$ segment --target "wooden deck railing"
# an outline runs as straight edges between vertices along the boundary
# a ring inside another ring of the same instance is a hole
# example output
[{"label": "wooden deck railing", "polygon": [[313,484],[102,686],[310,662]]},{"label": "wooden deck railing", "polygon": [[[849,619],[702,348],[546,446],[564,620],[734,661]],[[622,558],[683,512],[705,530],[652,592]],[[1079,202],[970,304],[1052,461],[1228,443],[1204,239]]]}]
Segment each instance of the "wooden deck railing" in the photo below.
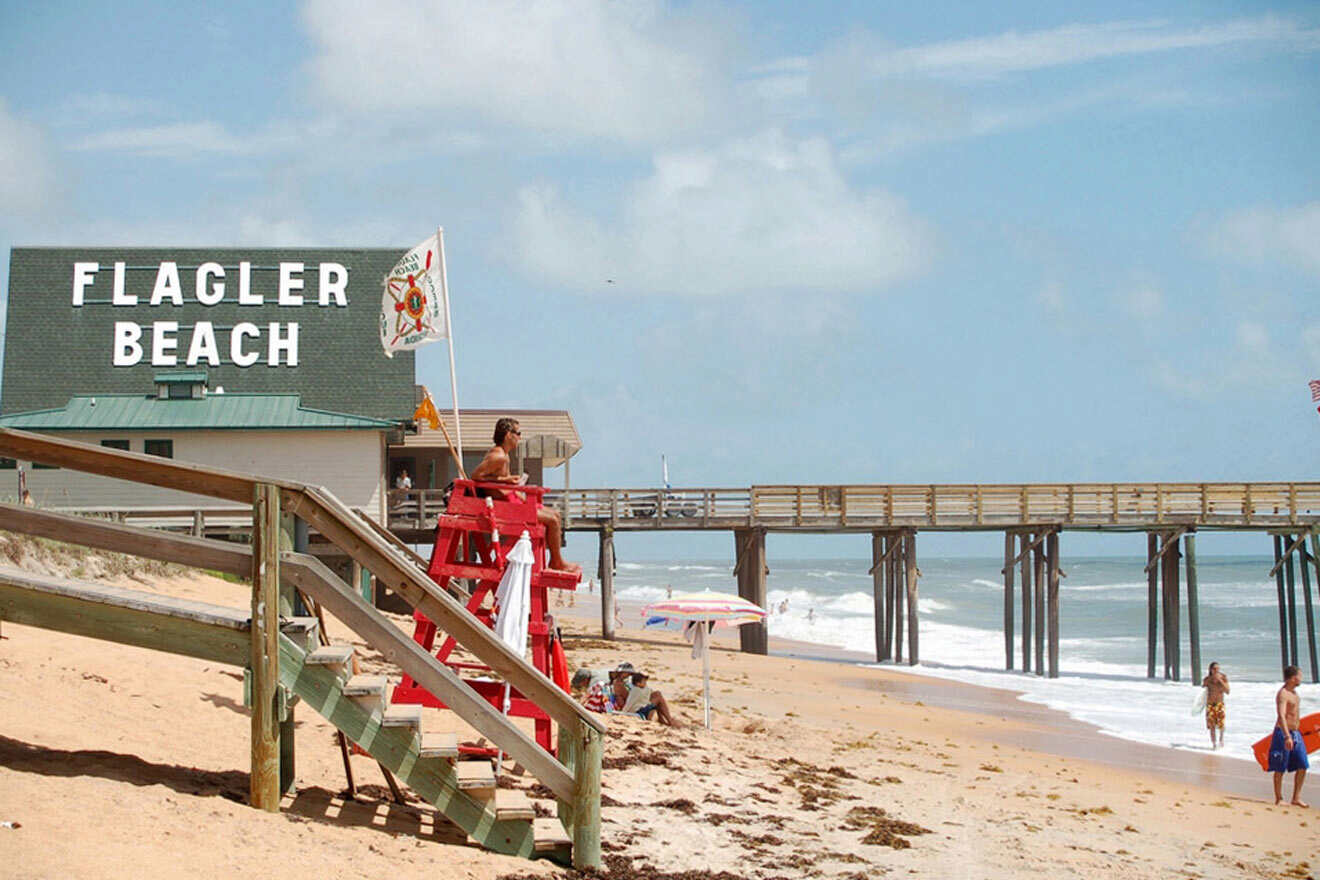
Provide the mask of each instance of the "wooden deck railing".
[{"label": "wooden deck railing", "polygon": [[570,527],[589,528],[608,524],[615,529],[720,528],[759,526],[781,529],[867,529],[891,527],[938,529],[999,529],[1046,523],[1075,528],[1130,529],[1182,524],[1214,528],[1253,528],[1299,524],[1320,518],[1320,482],[1229,482],[1195,483],[1134,482],[1128,483],[826,485],[753,486],[749,488],[575,489],[547,493],[547,504],[562,510]]}]

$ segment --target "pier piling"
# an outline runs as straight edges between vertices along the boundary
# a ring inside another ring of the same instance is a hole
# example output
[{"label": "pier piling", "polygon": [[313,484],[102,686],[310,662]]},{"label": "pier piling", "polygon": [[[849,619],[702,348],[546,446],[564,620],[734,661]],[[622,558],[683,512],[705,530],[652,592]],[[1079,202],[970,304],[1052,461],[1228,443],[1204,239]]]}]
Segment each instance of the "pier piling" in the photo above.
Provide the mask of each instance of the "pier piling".
[{"label": "pier piling", "polygon": [[1158,622],[1158,572],[1156,568],[1158,537],[1154,532],[1147,534],[1147,554],[1148,562],[1146,568],[1148,592],[1148,626],[1147,677],[1151,679],[1155,678]]},{"label": "pier piling", "polygon": [[1004,567],[1002,571],[1004,578],[1004,629],[1005,651],[1005,669],[1011,672],[1014,668],[1014,613],[1015,609],[1014,596],[1014,567],[1013,562],[1015,541],[1013,533],[1006,531],[1004,542]]},{"label": "pier piling", "polygon": [[598,576],[601,587],[602,636],[606,640],[615,640],[614,590],[613,579],[615,565],[614,538],[613,529],[606,528],[601,531],[598,559]]},{"label": "pier piling", "polygon": [[1295,541],[1291,535],[1285,535],[1283,540],[1285,544],[1292,542],[1287,551],[1284,565],[1286,589],[1286,597],[1289,645],[1289,664],[1299,666],[1298,633],[1295,583],[1296,577],[1292,549],[1301,541]]},{"label": "pier piling", "polygon": [[1031,668],[1032,610],[1034,606],[1032,591],[1032,571],[1029,560],[1031,539],[1029,533],[1024,532],[1019,535],[1020,545],[1020,572],[1022,583],[1022,628],[1021,641],[1022,667],[1023,671],[1029,673]]},{"label": "pier piling", "polygon": [[1048,677],[1057,678],[1059,674],[1059,651],[1060,643],[1059,620],[1059,591],[1061,574],[1059,555],[1059,535],[1057,530],[1050,533],[1047,539],[1046,550],[1048,562]]},{"label": "pier piling", "polygon": [[[735,565],[739,595],[763,608],[767,605],[767,571],[765,547],[766,528],[750,528],[734,530],[737,557]],[[768,639],[766,623],[762,621],[739,626],[740,643],[743,653],[768,654]]]},{"label": "pier piling", "polygon": [[1035,674],[1042,677],[1045,673],[1044,658],[1046,615],[1045,607],[1046,597],[1046,585],[1045,581],[1046,569],[1045,551],[1043,545],[1046,532],[1033,535],[1033,548],[1032,555],[1034,572],[1035,662]]},{"label": "pier piling", "polygon": [[884,549],[884,539],[881,532],[873,532],[871,536],[871,553],[872,565],[869,571],[873,578],[874,620],[876,657],[877,663],[888,659],[885,649],[885,631],[884,627],[886,602],[884,569],[886,560]]},{"label": "pier piling", "polygon": [[1187,585],[1187,599],[1192,682],[1198,684],[1202,681],[1200,643],[1198,584],[1195,553],[1195,534],[1190,532],[1184,536],[1183,542],[1185,555],[1185,570]]},{"label": "pier piling", "polygon": [[1280,646],[1281,656],[1281,668],[1288,665],[1290,652],[1288,638],[1284,576],[1281,564],[1283,557],[1283,538],[1278,534],[1274,534],[1274,557],[1275,561],[1274,572],[1276,582],[1277,604],[1279,619]]},{"label": "pier piling", "polygon": [[919,572],[917,567],[916,546],[916,530],[907,532],[904,538],[905,580],[907,596],[909,642],[909,665],[915,665],[919,663],[918,588]]},{"label": "pier piling", "polygon": [[[1304,600],[1308,642],[1308,648],[1313,682],[1320,683],[1320,663],[1317,663],[1317,646],[1313,602],[1311,596],[1310,574],[1312,568],[1316,563],[1316,559],[1312,552],[1315,548],[1316,539],[1314,533],[1310,536],[1311,550],[1308,550],[1304,542],[1300,545],[1302,584]],[[1316,585],[1320,590],[1320,577]]]}]

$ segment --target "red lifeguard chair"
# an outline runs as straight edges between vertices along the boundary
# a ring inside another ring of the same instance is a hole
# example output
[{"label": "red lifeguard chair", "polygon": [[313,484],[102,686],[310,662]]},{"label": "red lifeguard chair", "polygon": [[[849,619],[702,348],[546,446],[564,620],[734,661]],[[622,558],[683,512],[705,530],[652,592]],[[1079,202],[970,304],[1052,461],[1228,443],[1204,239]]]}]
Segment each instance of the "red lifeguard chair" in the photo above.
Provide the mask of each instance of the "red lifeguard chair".
[{"label": "red lifeguard chair", "polygon": [[[524,530],[532,542],[534,561],[531,577],[528,635],[533,665],[567,692],[569,688],[569,674],[550,622],[548,595],[549,589],[574,590],[581,575],[548,569],[545,530],[536,519],[545,491],[544,487],[520,486],[455,479],[446,510],[440,517],[427,574],[443,588],[452,577],[476,582],[465,607],[489,626],[493,626],[493,596],[505,568],[506,556]],[[491,668],[483,664],[450,660],[456,641],[450,635],[435,649],[437,626],[418,610],[415,614],[414,640],[441,662],[456,670],[468,685],[499,710],[503,708],[505,682],[494,679]],[[516,688],[511,688],[509,716],[533,718],[536,742],[552,753],[550,717]],[[391,697],[391,702],[446,708],[445,704],[406,675]],[[459,746],[464,753],[495,755],[495,749]]]}]

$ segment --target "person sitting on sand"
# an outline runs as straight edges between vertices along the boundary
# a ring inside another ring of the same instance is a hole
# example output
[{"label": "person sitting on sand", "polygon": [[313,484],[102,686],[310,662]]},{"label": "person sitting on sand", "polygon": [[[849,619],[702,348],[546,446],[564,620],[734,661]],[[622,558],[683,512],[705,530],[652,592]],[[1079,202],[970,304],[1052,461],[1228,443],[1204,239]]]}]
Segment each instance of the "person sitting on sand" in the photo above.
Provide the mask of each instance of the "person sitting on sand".
[{"label": "person sitting on sand", "polygon": [[[517,447],[522,437],[518,420],[502,416],[496,423],[493,434],[494,445],[470,475],[473,481],[504,483],[521,486],[525,481],[524,477],[512,475],[510,469],[510,455]],[[562,528],[558,512],[540,505],[537,510],[537,521],[545,527],[547,548],[550,555],[549,567],[555,570],[580,574],[582,566],[566,562],[561,555],[562,543]],[[507,497],[507,493],[502,493],[499,497]]]},{"label": "person sitting on sand", "polygon": [[1284,683],[1276,695],[1276,724],[1270,745],[1268,770],[1273,773],[1273,786],[1276,805],[1282,803],[1282,777],[1287,772],[1295,772],[1293,792],[1291,805],[1306,807],[1300,796],[1309,765],[1305,744],[1300,731],[1300,698],[1296,690],[1301,681],[1301,671],[1296,665],[1288,665],[1283,670]]},{"label": "person sitting on sand", "polygon": [[591,670],[584,668],[576,670],[571,681],[571,688],[584,707],[591,711],[604,714],[614,711],[612,705],[603,682],[595,680]]},{"label": "person sitting on sand", "polygon": [[[1230,692],[1229,682],[1226,675],[1221,672],[1218,662],[1212,662],[1209,666],[1208,673],[1201,684],[1206,690],[1205,718],[1213,749],[1222,748],[1226,719],[1226,709],[1224,696]],[[1216,729],[1218,733],[1218,741],[1216,744]]]},{"label": "person sitting on sand", "polygon": [[648,721],[653,714],[661,723],[671,727],[676,726],[665,698],[661,692],[648,686],[648,675],[643,672],[636,672],[631,675],[631,684],[624,702],[618,711],[624,714],[634,714]]}]

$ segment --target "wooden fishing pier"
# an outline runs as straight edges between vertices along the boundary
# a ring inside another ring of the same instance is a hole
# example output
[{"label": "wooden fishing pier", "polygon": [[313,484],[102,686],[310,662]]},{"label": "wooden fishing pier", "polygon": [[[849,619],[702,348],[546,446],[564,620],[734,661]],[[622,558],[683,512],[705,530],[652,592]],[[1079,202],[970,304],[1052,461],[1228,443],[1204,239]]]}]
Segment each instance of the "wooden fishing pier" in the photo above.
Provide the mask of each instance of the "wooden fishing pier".
[{"label": "wooden fishing pier", "polygon": [[[862,533],[870,538],[875,607],[877,660],[917,664],[920,659],[918,532],[1004,532],[1003,621],[1005,667],[1053,677],[1059,675],[1061,536],[1065,530],[1147,534],[1147,674],[1181,681],[1184,665],[1179,642],[1185,606],[1192,680],[1202,677],[1195,541],[1198,531],[1256,531],[1273,538],[1279,621],[1281,665],[1308,663],[1312,681],[1320,681],[1312,577],[1320,588],[1320,548],[1316,533],[1320,518],[1320,482],[1132,483],[833,485],[784,485],[723,488],[571,489],[547,493],[547,505],[558,508],[568,530],[598,532],[600,545],[597,571],[602,590],[602,624],[606,638],[613,638],[614,534],[624,532],[725,530],[732,533],[736,552],[734,570],[740,596],[766,605],[766,537],[770,533]],[[404,540],[427,540],[443,503],[438,489],[392,493],[390,528]],[[766,653],[767,632],[763,624],[740,627],[743,651]],[[1299,615],[1306,629],[1299,639]]]}]

